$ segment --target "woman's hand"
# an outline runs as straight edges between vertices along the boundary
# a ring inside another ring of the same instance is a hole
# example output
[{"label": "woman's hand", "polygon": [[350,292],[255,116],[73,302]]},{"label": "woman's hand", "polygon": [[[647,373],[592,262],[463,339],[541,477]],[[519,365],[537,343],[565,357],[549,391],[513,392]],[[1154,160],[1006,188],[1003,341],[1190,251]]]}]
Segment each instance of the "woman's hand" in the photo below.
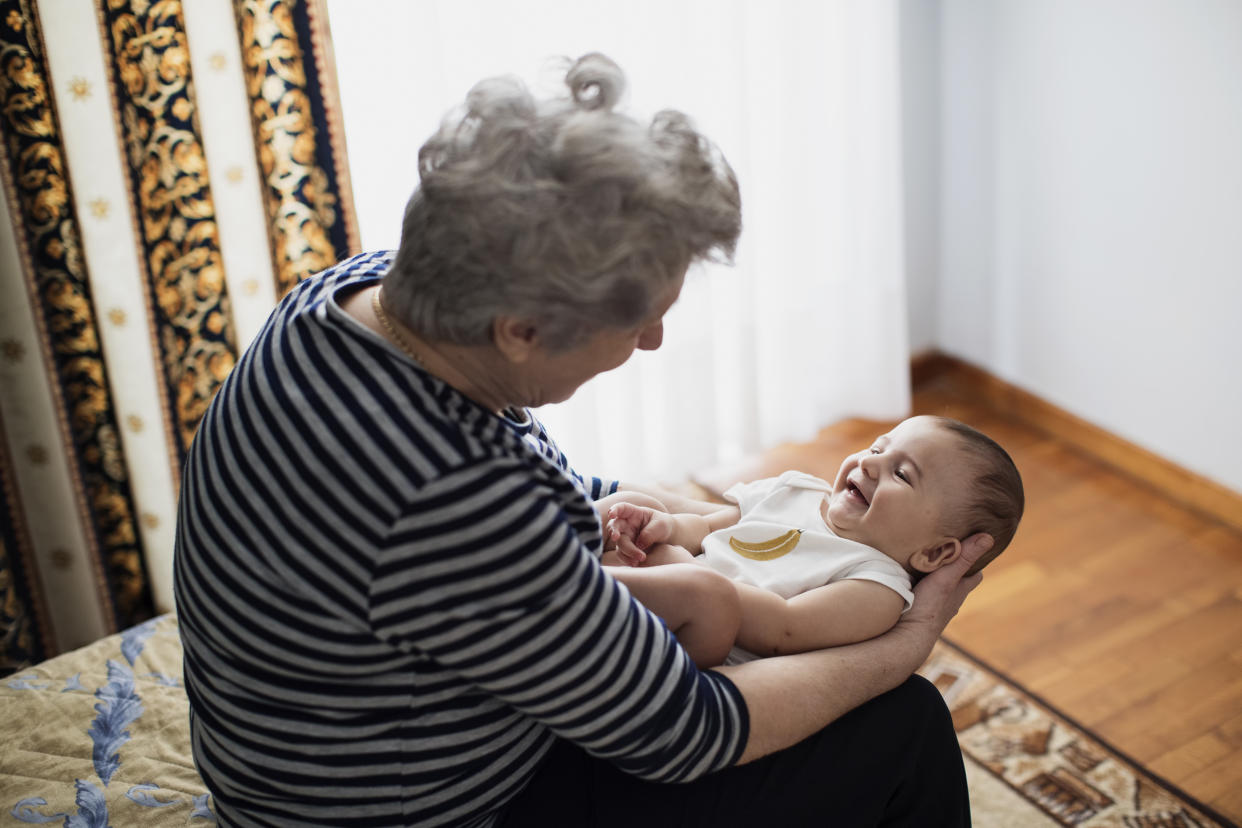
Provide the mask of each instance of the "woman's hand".
[{"label": "woman's hand", "polygon": [[654,544],[670,542],[677,529],[676,519],[668,513],[622,501],[610,506],[605,529],[605,536],[608,543],[613,544],[619,557],[629,566],[638,566],[646,560],[646,550]]},{"label": "woman's hand", "polygon": [[908,637],[917,661],[912,669],[917,669],[927,657],[948,623],[956,615],[967,595],[982,581],[982,574],[963,577],[976,561],[993,546],[993,538],[984,532],[968,537],[963,543],[962,553],[957,560],[926,575],[914,588],[914,604],[899,620],[892,632]]}]

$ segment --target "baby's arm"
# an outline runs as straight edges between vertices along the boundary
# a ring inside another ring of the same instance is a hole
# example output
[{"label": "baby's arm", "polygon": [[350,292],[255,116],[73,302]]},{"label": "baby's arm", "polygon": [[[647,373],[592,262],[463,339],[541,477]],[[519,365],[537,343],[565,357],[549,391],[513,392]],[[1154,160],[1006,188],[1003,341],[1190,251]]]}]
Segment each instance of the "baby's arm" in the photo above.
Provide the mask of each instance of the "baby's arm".
[{"label": "baby's arm", "polygon": [[634,505],[647,507],[664,513],[669,511],[663,501],[649,494],[640,491],[628,490],[622,491],[620,490],[593,502],[602,525],[607,522],[611,507],[619,503],[629,503]]},{"label": "baby's arm", "polygon": [[614,544],[619,555],[632,565],[643,564],[646,551],[655,544],[666,543],[689,550],[693,555],[700,554],[704,537],[712,532],[735,524],[741,515],[736,505],[720,505],[710,514],[683,513],[672,514],[622,501],[613,504],[609,509],[606,524],[606,544]]},{"label": "baby's arm", "polygon": [[632,502],[638,502],[631,497],[624,496],[637,494],[649,496],[663,504],[663,510],[672,513],[690,513],[704,515],[720,510],[724,504],[718,501],[711,501],[694,498],[661,487],[625,482],[620,482],[617,494]]},{"label": "baby's arm", "polygon": [[783,655],[859,642],[879,635],[891,628],[900,617],[905,604],[904,599],[892,589],[877,582],[857,579],[848,579],[824,585],[787,600],[772,592],[743,584],[736,584],[741,601],[742,618],[737,645],[760,656]]}]

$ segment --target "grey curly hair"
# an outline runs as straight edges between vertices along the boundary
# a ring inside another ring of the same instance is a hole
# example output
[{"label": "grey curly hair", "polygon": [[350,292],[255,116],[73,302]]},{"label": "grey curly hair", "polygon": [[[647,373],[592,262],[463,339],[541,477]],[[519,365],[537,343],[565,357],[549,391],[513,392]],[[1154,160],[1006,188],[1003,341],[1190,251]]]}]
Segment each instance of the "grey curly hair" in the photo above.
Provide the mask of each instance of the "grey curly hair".
[{"label": "grey curly hair", "polygon": [[625,76],[613,60],[594,52],[571,63],[565,78],[570,95],[537,102],[520,80],[504,77],[483,80],[471,89],[463,106],[451,113],[419,152],[420,183],[407,204],[399,249],[383,284],[387,308],[421,336],[474,346],[490,342],[493,319],[502,314],[532,320],[545,347],[559,352],[581,343],[602,324],[618,327],[637,325],[650,316],[658,293],[698,261],[731,261],[741,228],[740,195],[734,172],[717,148],[680,111],[661,111],[648,126],[613,110],[625,89]]}]

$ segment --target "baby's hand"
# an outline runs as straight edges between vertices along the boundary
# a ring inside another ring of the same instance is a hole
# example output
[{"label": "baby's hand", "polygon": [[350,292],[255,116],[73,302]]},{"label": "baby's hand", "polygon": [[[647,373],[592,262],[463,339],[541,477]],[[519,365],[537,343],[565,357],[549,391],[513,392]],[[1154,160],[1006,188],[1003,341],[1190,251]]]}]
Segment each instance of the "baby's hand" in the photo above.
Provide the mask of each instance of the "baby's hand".
[{"label": "baby's hand", "polygon": [[628,565],[637,566],[646,560],[645,550],[655,543],[669,542],[676,529],[676,520],[669,513],[620,501],[610,508],[605,528],[605,538],[615,547],[618,554]]}]

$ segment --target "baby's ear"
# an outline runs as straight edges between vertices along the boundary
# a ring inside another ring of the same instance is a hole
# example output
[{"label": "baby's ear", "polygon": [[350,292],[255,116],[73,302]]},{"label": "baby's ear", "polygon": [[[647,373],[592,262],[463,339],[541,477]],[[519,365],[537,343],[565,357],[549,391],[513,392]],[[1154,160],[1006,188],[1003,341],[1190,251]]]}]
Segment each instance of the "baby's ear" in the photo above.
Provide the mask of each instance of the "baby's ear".
[{"label": "baby's ear", "polygon": [[956,538],[944,537],[932,545],[915,553],[909,560],[909,565],[918,572],[929,573],[956,560],[960,556],[962,548],[961,541]]}]

